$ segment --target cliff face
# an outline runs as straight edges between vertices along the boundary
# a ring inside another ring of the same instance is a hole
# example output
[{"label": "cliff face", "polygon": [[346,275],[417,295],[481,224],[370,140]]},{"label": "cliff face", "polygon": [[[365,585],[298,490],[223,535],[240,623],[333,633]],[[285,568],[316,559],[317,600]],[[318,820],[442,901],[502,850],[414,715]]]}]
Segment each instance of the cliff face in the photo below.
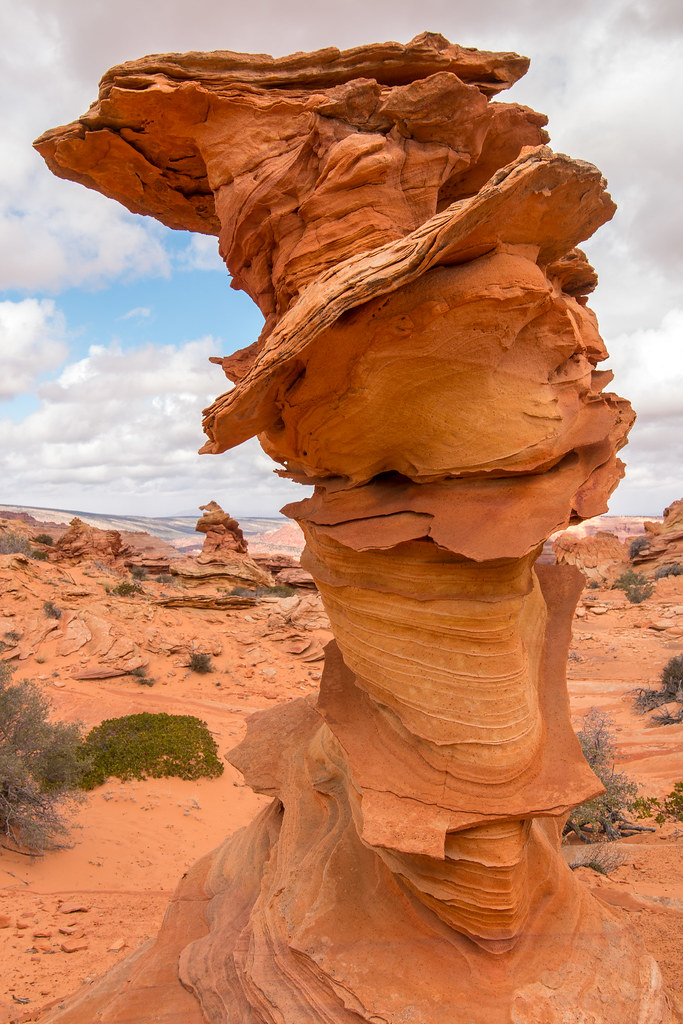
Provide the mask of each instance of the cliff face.
[{"label": "cliff face", "polygon": [[[315,486],[314,497],[286,508],[307,536],[302,564],[315,579],[334,630],[317,704],[303,699],[252,718],[246,739],[232,756],[254,790],[274,796],[270,809],[196,868],[182,885],[155,948],[129,965],[125,992],[112,979],[57,1020],[122,1020],[135,1006],[138,1020],[174,1021],[173,994],[182,992],[184,1021],[344,1024],[361,1021],[492,1024],[581,1020],[661,1024],[672,1019],[656,966],[606,908],[579,886],[559,852],[566,811],[600,791],[570,727],[564,678],[571,619],[583,580],[571,566],[533,566],[548,535],[602,511],[623,470],[617,456],[634,417],[627,402],[602,390],[612,375],[596,368],[607,355],[586,299],[597,279],[577,245],[612,216],[615,208],[595,167],[548,150],[542,114],[490,99],[526,71],[525,58],[462,49],[428,33],[412,42],[273,58],[221,53],[156,56],[115,68],[103,78],[99,101],[78,122],[45,134],[36,144],[52,168],[175,226],[217,234],[233,280],[256,300],[267,319],[262,337],[250,349],[216,360],[236,385],[205,412],[206,452],[221,453],[255,434],[286,475]],[[195,916],[200,900],[207,901],[205,922]]]}]

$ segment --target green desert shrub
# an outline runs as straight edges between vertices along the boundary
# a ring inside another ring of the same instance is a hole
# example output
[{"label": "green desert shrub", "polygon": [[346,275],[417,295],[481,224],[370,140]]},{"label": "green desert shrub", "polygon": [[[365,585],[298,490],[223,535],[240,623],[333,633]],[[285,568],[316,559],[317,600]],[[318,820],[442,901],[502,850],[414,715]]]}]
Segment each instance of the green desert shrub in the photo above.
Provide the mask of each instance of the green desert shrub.
[{"label": "green desert shrub", "polygon": [[14,683],[7,665],[0,662],[0,844],[9,849],[33,853],[65,845],[69,830],[68,811],[71,804],[79,798],[79,785],[88,766],[81,749],[81,730],[78,724],[49,721],[51,705],[35,684],[26,680]]},{"label": "green desert shrub", "polygon": [[639,797],[634,800],[630,810],[639,818],[653,818],[657,823],[661,824],[668,820],[683,821],[683,780],[675,783],[673,789],[663,800],[653,797]]},{"label": "green desert shrub", "polygon": [[141,566],[133,566],[130,571],[132,578],[139,581],[143,580],[147,578],[147,572],[145,568]]},{"label": "green desert shrub", "polygon": [[42,549],[37,548],[30,551],[30,557],[35,560],[39,560],[44,561],[48,560],[48,553]]},{"label": "green desert shrub", "polygon": [[637,796],[637,785],[625,774],[615,770],[616,747],[614,741],[614,721],[609,715],[593,707],[584,716],[581,728],[577,733],[582,751],[589,765],[605,788],[605,793],[586,802],[571,811],[564,832],[573,832],[586,843],[606,838],[611,840],[641,829],[626,818],[626,812]]},{"label": "green desert shrub", "polygon": [[60,608],[51,601],[45,601],[43,604],[43,610],[46,616],[50,618],[60,619],[62,614],[62,609]]},{"label": "green desert shrub", "polygon": [[53,538],[49,535],[45,533],[42,533],[37,535],[33,538],[33,542],[42,544],[48,546],[53,546]]},{"label": "green desert shrub", "polygon": [[623,590],[630,603],[641,603],[652,595],[654,587],[651,582],[633,570],[629,569],[616,579],[612,588]]},{"label": "green desert shrub", "polygon": [[190,780],[202,777],[217,777],[223,773],[223,765],[218,758],[216,744],[205,723],[193,716],[145,713],[105,720],[87,735],[83,748],[83,754],[90,764],[83,781],[84,788],[91,789],[105,782],[108,777],[114,776],[124,780],[173,776]]},{"label": "green desert shrub", "polygon": [[136,583],[129,581],[123,581],[115,587],[111,588],[111,593],[125,597],[144,593],[143,588]]}]

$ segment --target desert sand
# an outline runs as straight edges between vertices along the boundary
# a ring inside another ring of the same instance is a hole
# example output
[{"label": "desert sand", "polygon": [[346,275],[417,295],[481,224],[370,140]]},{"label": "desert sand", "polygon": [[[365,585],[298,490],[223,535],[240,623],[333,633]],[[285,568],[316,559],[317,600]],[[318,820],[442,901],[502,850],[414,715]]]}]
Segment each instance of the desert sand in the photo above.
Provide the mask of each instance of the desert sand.
[{"label": "desert sand", "polygon": [[[241,740],[249,713],[317,690],[321,662],[302,659],[320,656],[322,645],[331,635],[318,611],[315,628],[302,630],[288,619],[288,606],[300,607],[300,599],[265,599],[256,607],[219,612],[188,608],[170,612],[153,604],[170,587],[145,581],[145,596],[122,598],[104,593],[120,577],[89,562],[67,567],[1,556],[3,596],[0,612],[0,634],[19,633],[27,639],[16,665],[16,677],[34,679],[52,701],[55,717],[91,727],[105,718],[147,710],[194,714],[208,723],[222,755]],[[31,1021],[82,986],[86,986],[156,934],[171,894],[185,870],[234,830],[248,823],[269,800],[246,787],[238,773],[226,760],[222,778],[188,783],[177,779],[115,780],[87,794],[74,815],[73,846],[35,859],[0,850],[0,958],[6,992],[0,999],[0,1022]],[[683,775],[683,726],[651,727],[632,711],[629,693],[637,685],[655,685],[661,665],[683,650],[683,579],[658,580],[654,596],[640,605],[630,605],[619,590],[585,590],[574,621],[568,680],[574,726],[592,705],[608,712],[615,719],[620,765],[641,787],[642,795],[664,796]],[[670,991],[683,1000],[683,825],[665,824],[652,833],[614,843],[625,859],[607,878],[584,866],[577,871],[585,884],[635,924],[648,950],[657,958]],[[111,624],[114,634],[133,636],[146,661],[154,686],[142,686],[133,675],[79,681],[73,674],[99,659],[92,642],[65,654],[64,640],[77,623],[92,622],[95,616]],[[216,671],[202,676],[185,669],[182,647],[210,648]],[[49,623],[41,608],[46,599],[63,607],[62,617],[42,641],[35,640]],[[586,847],[570,845],[563,848],[569,860],[585,855]],[[164,640],[182,649],[160,654]]]}]

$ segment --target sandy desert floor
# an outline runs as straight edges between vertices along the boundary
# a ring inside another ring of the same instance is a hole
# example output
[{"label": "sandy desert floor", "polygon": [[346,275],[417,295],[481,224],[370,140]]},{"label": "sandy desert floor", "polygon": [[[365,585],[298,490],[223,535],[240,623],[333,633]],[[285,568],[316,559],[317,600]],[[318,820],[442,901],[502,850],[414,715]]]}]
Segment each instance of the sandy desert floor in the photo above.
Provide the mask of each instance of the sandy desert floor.
[{"label": "sandy desert floor", "polygon": [[[313,595],[228,611],[162,608],[153,602],[165,590],[161,584],[145,584],[146,597],[118,598],[104,592],[112,574],[89,564],[65,567],[1,556],[0,636],[21,637],[4,655],[16,665],[15,678],[33,678],[51,698],[56,718],[81,721],[88,728],[105,718],[147,710],[194,714],[208,723],[222,756],[240,740],[248,713],[315,690],[320,676],[322,645],[329,636]],[[250,819],[266,801],[244,786],[228,763],[221,779],[192,782],[170,779],[122,782],[114,780],[87,795],[74,816],[73,846],[35,859],[0,850],[0,1023],[37,1020],[42,1012],[113,966],[157,931],[170,895],[186,867]],[[683,579],[659,580],[654,597],[642,605],[630,605],[619,591],[586,590],[577,614],[569,666],[569,688],[576,725],[592,705],[613,714],[622,767],[641,785],[642,794],[662,796],[683,776],[683,725],[652,728],[632,711],[629,691],[639,684],[655,684],[662,665],[683,650]],[[659,962],[669,987],[683,1000],[683,822],[617,843],[624,862],[606,878],[585,867],[578,869],[584,882],[632,923]],[[143,659],[154,686],[143,686],[133,675],[78,679],[124,655]],[[203,676],[184,667],[189,649],[211,650],[215,671]],[[63,608],[60,620],[46,619],[41,606],[48,598]],[[583,847],[570,847],[566,854],[571,860]]]}]

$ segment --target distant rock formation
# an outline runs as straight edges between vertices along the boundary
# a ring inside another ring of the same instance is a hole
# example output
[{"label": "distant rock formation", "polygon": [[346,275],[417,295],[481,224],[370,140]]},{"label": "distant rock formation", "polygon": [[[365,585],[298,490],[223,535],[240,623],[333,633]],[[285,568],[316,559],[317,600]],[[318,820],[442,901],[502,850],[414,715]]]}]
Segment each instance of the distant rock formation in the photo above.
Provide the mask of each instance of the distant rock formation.
[{"label": "distant rock formation", "polygon": [[[171,573],[188,587],[232,588],[236,586],[249,588],[274,585],[274,579],[267,570],[259,566],[247,553],[247,544],[237,521],[224,512],[214,500],[207,505],[199,507],[203,514],[195,526],[198,532],[205,534],[202,550],[196,558],[177,560],[171,567]],[[179,606],[182,600],[182,595],[176,595],[174,599]]]},{"label": "distant rock formation", "polygon": [[592,535],[580,538],[569,532],[563,532],[555,539],[553,548],[557,565],[575,565],[588,580],[600,583],[610,583],[624,570],[630,561],[628,545],[621,542],[612,534],[606,531],[600,531]]},{"label": "distant rock formation", "polygon": [[635,556],[633,562],[637,569],[652,572],[664,566],[676,564],[683,566],[683,498],[672,503],[663,513],[663,522],[644,522],[645,537],[648,542]]},{"label": "distant rock formation", "polygon": [[70,523],[68,528],[48,550],[50,560],[77,563],[83,561],[96,561],[113,568],[128,569],[139,568],[152,575],[169,572],[171,563],[180,557],[178,552],[170,545],[159,538],[144,532],[120,532],[116,530],[104,530],[85,523],[76,516]]},{"label": "distant rock formation", "polygon": [[195,530],[206,535],[200,557],[204,561],[220,561],[221,553],[228,551],[246,555],[248,549],[247,544],[237,521],[224,511],[214,500],[205,505],[199,507],[203,514],[197,523]]},{"label": "distant rock formation", "polygon": [[49,555],[55,560],[63,560],[77,562],[85,560],[96,560],[110,566],[115,564],[121,553],[123,544],[121,534],[115,530],[103,530],[86,524],[76,516],[71,521],[67,530],[54,545]]},{"label": "distant rock formation", "polygon": [[77,123],[46,133],[36,144],[52,169],[175,227],[216,234],[235,284],[253,297],[267,321],[257,344],[218,361],[235,386],[205,411],[206,452],[220,453],[255,435],[285,474],[316,489],[311,498],[287,507],[307,536],[302,564],[315,579],[337,641],[328,645],[318,704],[303,698],[254,716],[233,760],[253,788],[274,798],[268,810],[196,866],[182,882],[156,943],[63,1012],[54,1021],[318,1024],[568,1023],[661,1024],[674,1020],[657,969],[622,921],[575,880],[559,850],[566,812],[601,791],[571,729],[564,676],[572,616],[584,579],[572,566],[533,566],[548,535],[601,512],[623,472],[617,457],[634,417],[627,402],[603,390],[612,376],[596,369],[607,354],[586,299],[597,278],[578,246],[615,211],[598,169],[546,148],[545,117],[519,105],[489,101],[527,71],[525,57],[460,48],[429,32],[405,46],[394,43],[274,58],[227,53],[152,56],[113,69],[102,78],[99,100]]}]

